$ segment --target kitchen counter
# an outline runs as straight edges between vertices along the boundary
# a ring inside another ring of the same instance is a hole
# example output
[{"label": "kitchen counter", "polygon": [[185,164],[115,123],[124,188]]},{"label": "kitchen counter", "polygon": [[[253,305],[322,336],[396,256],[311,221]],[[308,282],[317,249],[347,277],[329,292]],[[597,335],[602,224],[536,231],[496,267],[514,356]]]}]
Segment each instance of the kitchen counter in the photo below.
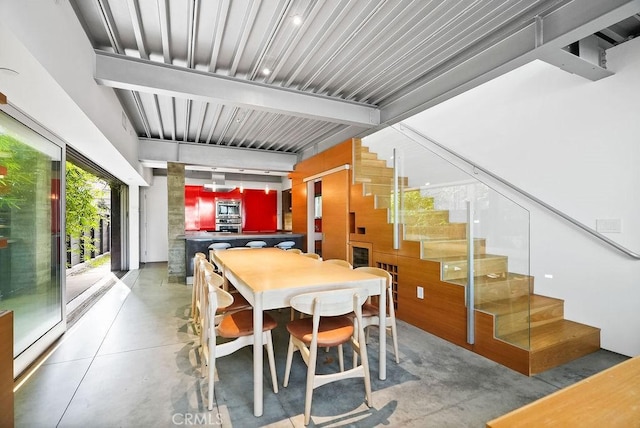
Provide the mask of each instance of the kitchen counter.
[{"label": "kitchen counter", "polygon": [[246,232],[240,233],[195,231],[193,232],[187,232],[182,236],[185,240],[186,270],[186,280],[188,284],[192,283],[193,277],[193,260],[196,252],[201,252],[206,254],[208,259],[208,248],[212,243],[221,242],[228,242],[233,247],[241,247],[245,246],[247,242],[254,240],[261,240],[266,242],[268,247],[272,247],[283,241],[295,241],[295,248],[302,249],[304,234],[295,233],[287,231],[261,232]]}]

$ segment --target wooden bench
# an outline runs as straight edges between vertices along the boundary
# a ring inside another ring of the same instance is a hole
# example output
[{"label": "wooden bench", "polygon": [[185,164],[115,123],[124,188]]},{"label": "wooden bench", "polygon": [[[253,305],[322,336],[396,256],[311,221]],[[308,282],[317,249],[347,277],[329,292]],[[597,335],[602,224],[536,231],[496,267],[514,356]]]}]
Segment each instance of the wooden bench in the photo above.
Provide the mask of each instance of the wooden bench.
[{"label": "wooden bench", "polygon": [[488,428],[517,427],[627,427],[640,426],[640,356],[628,360],[504,415],[485,424]]}]

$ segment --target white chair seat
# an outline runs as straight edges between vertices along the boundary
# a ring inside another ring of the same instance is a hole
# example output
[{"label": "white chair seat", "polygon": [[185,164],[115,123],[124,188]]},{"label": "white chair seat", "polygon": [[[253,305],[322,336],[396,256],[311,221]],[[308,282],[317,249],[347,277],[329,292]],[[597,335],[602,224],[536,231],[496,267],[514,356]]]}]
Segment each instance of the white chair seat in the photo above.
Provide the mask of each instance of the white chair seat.
[{"label": "white chair seat", "polygon": [[267,246],[267,243],[264,241],[250,241],[245,244],[246,247],[255,248],[262,248]]}]

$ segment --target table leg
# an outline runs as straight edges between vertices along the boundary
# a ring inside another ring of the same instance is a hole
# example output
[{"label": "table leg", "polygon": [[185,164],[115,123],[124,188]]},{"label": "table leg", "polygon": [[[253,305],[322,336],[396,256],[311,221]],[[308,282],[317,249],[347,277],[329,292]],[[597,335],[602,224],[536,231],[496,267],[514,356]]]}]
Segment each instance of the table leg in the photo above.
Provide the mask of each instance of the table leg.
[{"label": "table leg", "polygon": [[379,299],[379,380],[386,380],[386,316],[386,302],[387,298],[386,281],[382,280],[381,283],[381,291]]},{"label": "table leg", "polygon": [[262,293],[256,293],[254,298],[253,315],[254,337],[253,353],[254,375],[254,415],[257,417],[262,416],[263,412],[263,345],[262,341],[263,317]]}]

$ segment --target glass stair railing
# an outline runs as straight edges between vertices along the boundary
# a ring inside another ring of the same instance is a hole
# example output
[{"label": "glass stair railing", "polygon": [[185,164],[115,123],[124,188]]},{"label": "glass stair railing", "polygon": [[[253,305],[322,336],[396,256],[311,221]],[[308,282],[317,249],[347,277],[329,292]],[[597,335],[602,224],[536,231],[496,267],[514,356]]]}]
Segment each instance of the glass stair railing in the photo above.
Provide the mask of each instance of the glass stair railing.
[{"label": "glass stair railing", "polygon": [[354,154],[354,181],[362,184],[364,194],[374,196],[375,208],[388,210],[389,223],[393,224],[398,248],[405,241],[419,242],[419,258],[439,262],[441,267],[441,281],[465,287],[468,311],[468,343],[474,344],[474,311],[479,310],[493,314],[495,321],[495,337],[522,348],[530,349],[532,279],[529,274],[529,212],[518,204],[477,180],[472,176],[395,129],[389,128],[355,144]]}]

